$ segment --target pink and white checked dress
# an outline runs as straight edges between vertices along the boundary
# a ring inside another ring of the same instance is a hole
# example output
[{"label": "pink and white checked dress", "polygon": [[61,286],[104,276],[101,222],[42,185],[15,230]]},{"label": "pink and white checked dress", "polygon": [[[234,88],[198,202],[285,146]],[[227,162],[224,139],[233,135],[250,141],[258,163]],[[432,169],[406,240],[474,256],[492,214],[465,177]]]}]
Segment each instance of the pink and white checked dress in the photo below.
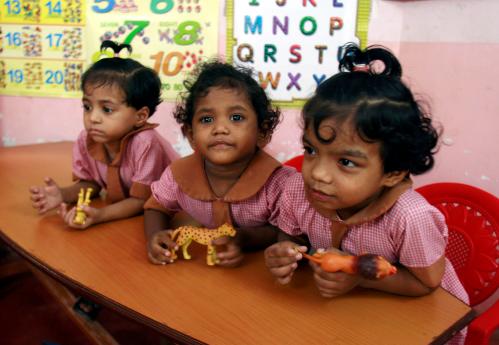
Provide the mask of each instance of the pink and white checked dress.
[{"label": "pink and white checked dress", "polygon": [[[348,226],[348,230],[343,238],[341,245],[342,250],[355,255],[366,253],[381,255],[392,263],[398,263],[407,267],[426,267],[431,265],[445,253],[448,236],[448,231],[444,216],[418,193],[408,188],[384,214],[364,223]],[[332,236],[331,232],[332,220],[321,215],[311,206],[306,197],[304,187],[304,183],[301,175],[295,175],[288,179],[279,203],[279,213],[271,222],[290,235],[295,236],[302,234],[307,235],[314,249],[331,247]],[[457,276],[450,261],[446,258],[446,269],[441,283],[442,287],[464,302],[469,303],[468,297]]]},{"label": "pink and white checked dress", "polygon": [[[342,250],[353,255],[368,253],[382,256],[392,263],[398,263],[407,267],[426,267],[431,265],[445,253],[448,237],[448,231],[444,216],[418,193],[410,188],[402,193],[392,206],[383,214],[365,222],[353,225],[349,225],[340,246]],[[303,234],[307,235],[314,249],[331,247],[332,237],[332,220],[321,215],[312,207],[306,198],[303,179],[301,175],[295,175],[286,180],[286,185],[279,201],[278,213],[273,217],[271,222],[290,235],[295,236]],[[465,303],[469,305],[469,298],[458,278],[450,261],[446,257],[445,270],[441,284],[443,288]],[[463,344],[466,333],[465,329],[458,332],[447,344]]]},{"label": "pink and white checked dress", "polygon": [[[131,196],[147,200],[150,195],[150,186],[152,182],[158,180],[162,173],[173,160],[177,159],[178,155],[169,143],[154,129],[158,125],[152,124],[147,124],[139,129],[128,134],[122,139],[120,151],[111,164],[107,161],[103,144],[96,143],[88,136],[85,130],[80,133],[73,149],[73,175],[74,179],[94,181],[104,189],[108,188],[110,178],[115,179],[119,175],[119,181],[114,181],[116,185],[121,186],[123,197]],[[116,176],[108,173],[114,168],[118,170]]]},{"label": "pink and white checked dress", "polygon": [[[170,214],[183,210],[205,227],[212,228],[219,226],[221,222],[230,221],[237,227],[253,227],[267,224],[276,211],[277,201],[288,177],[297,172],[292,168],[283,166],[277,161],[263,151],[259,151],[236,183],[223,197],[219,198],[212,192],[204,171],[204,164],[201,156],[195,154],[178,160],[166,169],[160,179],[151,185],[153,203],[148,201],[145,207],[159,209]],[[229,207],[230,220],[216,216],[217,210],[222,203]],[[160,205],[162,209],[154,206]]]}]

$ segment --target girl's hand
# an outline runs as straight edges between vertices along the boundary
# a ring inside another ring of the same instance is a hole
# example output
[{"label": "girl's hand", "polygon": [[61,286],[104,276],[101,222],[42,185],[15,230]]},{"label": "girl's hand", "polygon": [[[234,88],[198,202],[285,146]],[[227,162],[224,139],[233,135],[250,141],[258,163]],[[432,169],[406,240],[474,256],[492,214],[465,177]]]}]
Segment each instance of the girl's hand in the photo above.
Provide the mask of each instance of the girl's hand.
[{"label": "girl's hand", "polygon": [[164,230],[154,233],[151,237],[148,244],[148,257],[151,263],[155,264],[164,265],[168,263],[174,263],[175,253],[178,249],[177,243],[171,239],[172,230]]},{"label": "girl's hand", "polygon": [[297,261],[302,259],[302,252],[308,251],[305,246],[300,246],[290,241],[285,241],[283,242],[279,242],[267,248],[264,253],[266,266],[267,266],[272,274],[280,284],[284,285],[289,283],[295,270],[298,266]]},{"label": "girl's hand", "polygon": [[217,247],[221,246],[226,250],[217,249],[217,253],[216,256],[217,260],[216,265],[223,267],[236,267],[240,265],[244,257],[240,247],[235,240],[236,239],[226,236],[224,236],[213,240],[211,244]]},{"label": "girl's hand", "polygon": [[50,177],[46,177],[44,181],[46,185],[44,186],[31,186],[29,190],[31,195],[32,204],[33,208],[37,209],[38,213],[42,214],[46,212],[59,206],[63,201],[62,194],[60,188]]},{"label": "girl's hand", "polygon": [[86,215],[84,224],[78,224],[74,222],[76,214],[76,207],[72,207],[68,212],[68,207],[66,203],[62,203],[59,208],[58,213],[64,220],[64,221],[69,227],[82,230],[87,228],[94,224],[98,223],[103,209],[94,208],[89,206],[82,206],[82,210]]},{"label": "girl's hand", "polygon": [[[326,298],[330,298],[342,295],[348,292],[358,285],[359,285],[362,279],[359,275],[353,275],[342,272],[334,272],[334,273],[323,271],[319,264],[309,261],[309,263],[314,272],[314,279],[317,287],[321,295]],[[330,251],[334,251],[340,253],[344,253],[340,251],[332,248]]]}]

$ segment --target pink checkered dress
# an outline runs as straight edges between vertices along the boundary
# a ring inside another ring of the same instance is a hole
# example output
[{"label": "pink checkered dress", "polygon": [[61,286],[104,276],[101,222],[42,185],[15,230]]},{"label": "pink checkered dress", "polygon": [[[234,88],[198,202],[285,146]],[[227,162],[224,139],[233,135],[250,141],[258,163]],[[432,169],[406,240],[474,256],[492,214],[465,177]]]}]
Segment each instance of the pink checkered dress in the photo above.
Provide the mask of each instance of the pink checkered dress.
[{"label": "pink checkered dress", "polygon": [[[240,200],[231,200],[229,206],[233,225],[237,227],[251,227],[266,225],[276,212],[277,201],[288,177],[293,174],[297,174],[293,168],[283,166],[276,169],[256,193]],[[213,228],[219,225],[214,223],[213,214],[213,200],[207,199],[203,200],[186,194],[174,178],[171,167],[168,167],[159,180],[155,182],[151,185],[152,195],[157,202],[166,210],[173,213],[183,210],[204,226],[209,228]],[[239,187],[246,183],[242,180],[238,181],[232,189]],[[248,171],[249,167],[245,172],[245,175],[258,174],[258,171]],[[193,184],[202,183],[199,180],[190,182]],[[201,168],[193,165],[192,169],[199,169]],[[202,186],[207,190],[210,186]]]},{"label": "pink checkered dress", "polygon": [[[350,226],[341,243],[341,250],[356,255],[367,253],[381,255],[392,263],[399,263],[407,267],[426,267],[431,265],[444,254],[448,238],[448,231],[444,216],[418,193],[411,189],[403,193],[391,208],[384,214],[370,221]],[[278,213],[272,219],[272,223],[290,235],[295,236],[302,234],[307,235],[314,249],[331,247],[331,220],[319,214],[310,204],[306,198],[303,179],[301,175],[294,175],[286,181],[286,186],[279,201]],[[445,271],[440,286],[468,305],[468,296],[458,278],[450,261],[446,259]],[[452,338],[449,344],[464,344],[466,328]]]},{"label": "pink checkered dress", "polygon": [[[368,253],[380,255],[393,263],[397,262],[407,267],[426,267],[432,264],[444,254],[448,236],[448,231],[444,216],[418,193],[410,189],[403,193],[393,206],[383,215],[365,223],[350,226],[341,243],[341,249],[354,255]],[[306,198],[303,180],[301,175],[294,175],[286,181],[286,185],[279,202],[279,213],[272,218],[272,222],[285,232],[293,236],[307,234],[313,248],[329,248],[331,244],[331,220],[324,217],[314,210]],[[442,287],[466,303],[469,303],[468,297],[457,276],[450,262],[446,259],[446,268],[442,283]]]}]

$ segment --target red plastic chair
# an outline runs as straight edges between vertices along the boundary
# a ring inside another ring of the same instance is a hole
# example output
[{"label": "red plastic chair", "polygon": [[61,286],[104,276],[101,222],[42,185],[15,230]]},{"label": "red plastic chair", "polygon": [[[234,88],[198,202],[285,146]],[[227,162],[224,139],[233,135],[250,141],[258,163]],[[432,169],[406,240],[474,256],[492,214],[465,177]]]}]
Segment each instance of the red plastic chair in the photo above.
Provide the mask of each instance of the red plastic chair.
[{"label": "red plastic chair", "polygon": [[[499,199],[493,195],[475,187],[458,183],[435,183],[418,188],[417,191],[444,214],[449,230],[449,241],[446,250],[446,255],[452,263],[458,276],[469,296],[472,307],[484,301],[495,293],[499,286]],[[499,328],[499,301],[494,301],[493,305],[474,320],[468,327],[466,345],[472,345],[489,344],[489,340],[495,329]]]},{"label": "red plastic chair", "polygon": [[289,166],[294,167],[298,172],[302,172],[301,171],[303,160],[303,155],[299,155],[284,162],[283,164]]}]

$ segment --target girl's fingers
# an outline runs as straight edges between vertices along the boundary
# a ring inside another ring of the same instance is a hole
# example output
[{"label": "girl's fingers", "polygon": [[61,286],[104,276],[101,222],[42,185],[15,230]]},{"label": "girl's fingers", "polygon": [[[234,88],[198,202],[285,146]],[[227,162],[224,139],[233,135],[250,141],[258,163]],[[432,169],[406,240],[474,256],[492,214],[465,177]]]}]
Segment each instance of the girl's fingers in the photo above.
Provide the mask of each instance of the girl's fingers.
[{"label": "girl's fingers", "polygon": [[286,266],[292,265],[296,265],[297,260],[296,257],[292,256],[283,256],[279,257],[266,257],[265,262],[266,266],[269,268],[288,267]]},{"label": "girl's fingers", "polygon": [[293,264],[281,267],[274,268],[270,269],[272,275],[279,279],[287,276],[291,274],[297,268],[297,264],[295,263],[293,263]]},{"label": "girl's fingers", "polygon": [[165,262],[155,258],[151,253],[148,253],[148,257],[151,263],[159,265],[163,265],[167,264]]},{"label": "girl's fingers", "polygon": [[172,253],[170,250],[166,249],[166,250],[160,246],[158,245],[157,245],[152,248],[150,255],[155,261],[155,263],[162,264],[171,263],[175,260],[172,259]]},{"label": "girl's fingers", "polygon": [[33,193],[30,195],[30,199],[33,201],[37,201],[39,200],[44,196],[41,194],[37,193]]},{"label": "girl's fingers", "polygon": [[288,284],[288,282],[289,284],[292,278],[292,274],[291,274],[285,277],[277,278],[276,280],[279,284],[284,285]]},{"label": "girl's fingers", "polygon": [[57,212],[61,217],[65,218],[65,216],[67,213],[67,205],[65,203],[61,203],[59,207]]},{"label": "girl's fingers", "polygon": [[211,242],[212,245],[220,246],[225,245],[229,245],[229,243],[233,243],[232,242],[228,236],[222,236],[224,237],[220,237],[213,240]]},{"label": "girl's fingers", "polygon": [[44,182],[45,182],[47,186],[54,186],[56,185],[54,180],[53,179],[49,177],[45,177]]},{"label": "girl's fingers", "polygon": [[74,226],[78,224],[74,224],[73,221],[75,217],[76,212],[76,208],[74,206],[70,211],[66,213],[64,219],[65,217],[65,222],[68,224],[72,224]]},{"label": "girl's fingers", "polygon": [[39,187],[37,186],[30,186],[29,191],[32,193],[39,193]]},{"label": "girl's fingers", "polygon": [[241,255],[239,256],[227,259],[220,259],[216,258],[220,261],[216,264],[223,267],[227,267],[231,268],[232,267],[236,267],[240,265],[243,259],[243,256]]}]

